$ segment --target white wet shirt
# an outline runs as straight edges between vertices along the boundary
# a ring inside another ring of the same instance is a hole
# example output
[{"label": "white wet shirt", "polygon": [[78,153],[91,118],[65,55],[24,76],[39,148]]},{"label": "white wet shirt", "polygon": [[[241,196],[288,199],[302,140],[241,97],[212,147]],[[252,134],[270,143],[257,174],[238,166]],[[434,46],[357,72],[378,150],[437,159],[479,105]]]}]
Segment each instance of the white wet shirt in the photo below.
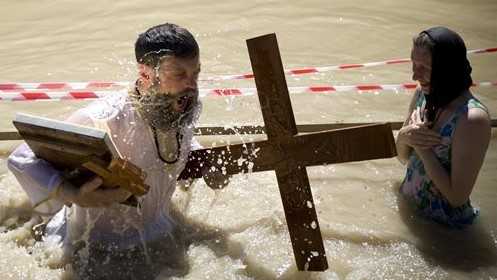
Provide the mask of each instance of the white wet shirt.
[{"label": "white wet shirt", "polygon": [[[148,125],[142,120],[129,101],[127,94],[115,93],[91,104],[87,107],[79,110],[70,117],[68,121],[82,125],[95,127],[107,130],[121,156],[142,169],[147,175],[145,183],[150,186],[150,191],[139,199],[141,207],[137,208],[120,204],[115,204],[107,208],[83,208],[76,205],[65,207],[60,202],[52,200],[39,206],[39,211],[59,211],[47,226],[47,233],[49,237],[60,237],[66,246],[79,241],[102,241],[106,243],[111,243],[119,248],[125,248],[160,238],[170,233],[175,224],[169,215],[169,204],[176,185],[176,179],[185,166],[188,154],[191,149],[193,132],[191,126],[180,129],[182,134],[179,159],[175,164],[166,164],[159,158],[153,134]],[[55,187],[61,183],[61,173],[45,161],[37,158],[24,143],[9,157],[8,165],[34,204],[46,198]],[[198,117],[198,107],[195,115]]]}]

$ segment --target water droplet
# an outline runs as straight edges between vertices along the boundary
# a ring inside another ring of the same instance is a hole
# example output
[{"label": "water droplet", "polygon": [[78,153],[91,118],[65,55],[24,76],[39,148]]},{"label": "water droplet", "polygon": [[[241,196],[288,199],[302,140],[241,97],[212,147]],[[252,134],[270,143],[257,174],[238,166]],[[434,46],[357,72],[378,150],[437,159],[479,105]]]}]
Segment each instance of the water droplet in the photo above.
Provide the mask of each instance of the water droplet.
[{"label": "water droplet", "polygon": [[307,207],[309,208],[313,208],[312,202],[311,201],[307,201]]}]

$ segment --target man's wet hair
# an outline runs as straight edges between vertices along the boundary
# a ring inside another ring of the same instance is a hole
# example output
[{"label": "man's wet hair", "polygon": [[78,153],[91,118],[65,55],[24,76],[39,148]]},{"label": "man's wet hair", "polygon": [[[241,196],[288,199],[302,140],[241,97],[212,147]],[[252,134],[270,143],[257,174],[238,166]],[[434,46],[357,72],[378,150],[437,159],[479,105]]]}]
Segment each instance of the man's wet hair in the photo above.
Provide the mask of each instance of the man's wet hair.
[{"label": "man's wet hair", "polygon": [[180,58],[195,58],[199,53],[199,47],[193,35],[186,29],[175,24],[169,23],[162,24],[152,27],[139,35],[135,43],[135,53],[136,59],[139,64],[144,64],[153,67],[158,66],[163,56],[172,56]]}]

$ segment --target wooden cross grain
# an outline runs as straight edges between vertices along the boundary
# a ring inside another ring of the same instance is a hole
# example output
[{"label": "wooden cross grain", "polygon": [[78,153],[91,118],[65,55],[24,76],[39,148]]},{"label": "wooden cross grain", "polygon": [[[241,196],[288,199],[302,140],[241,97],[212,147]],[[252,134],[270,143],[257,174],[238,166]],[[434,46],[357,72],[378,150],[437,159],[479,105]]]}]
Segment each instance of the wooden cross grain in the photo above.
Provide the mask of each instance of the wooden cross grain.
[{"label": "wooden cross grain", "polygon": [[301,135],[297,135],[297,129],[292,109],[275,34],[270,34],[247,40],[247,44],[253,70],[268,140],[192,151],[184,171],[178,179],[199,178],[216,170],[228,175],[247,172],[275,170],[297,266],[299,270],[324,271],[328,266],[314,203],[305,167],[309,166],[392,157],[396,155],[395,143],[389,124],[366,125],[357,127]]}]

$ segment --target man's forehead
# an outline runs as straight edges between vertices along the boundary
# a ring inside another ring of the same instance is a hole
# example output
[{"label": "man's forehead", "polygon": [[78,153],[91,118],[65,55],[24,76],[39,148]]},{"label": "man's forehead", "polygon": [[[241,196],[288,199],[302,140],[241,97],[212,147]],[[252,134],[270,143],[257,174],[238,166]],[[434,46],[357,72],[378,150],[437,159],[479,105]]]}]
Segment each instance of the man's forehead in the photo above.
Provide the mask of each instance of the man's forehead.
[{"label": "man's forehead", "polygon": [[190,58],[183,58],[172,56],[168,56],[161,59],[160,68],[166,70],[188,70],[190,69],[195,70],[200,67],[200,62],[198,54],[197,56]]}]

